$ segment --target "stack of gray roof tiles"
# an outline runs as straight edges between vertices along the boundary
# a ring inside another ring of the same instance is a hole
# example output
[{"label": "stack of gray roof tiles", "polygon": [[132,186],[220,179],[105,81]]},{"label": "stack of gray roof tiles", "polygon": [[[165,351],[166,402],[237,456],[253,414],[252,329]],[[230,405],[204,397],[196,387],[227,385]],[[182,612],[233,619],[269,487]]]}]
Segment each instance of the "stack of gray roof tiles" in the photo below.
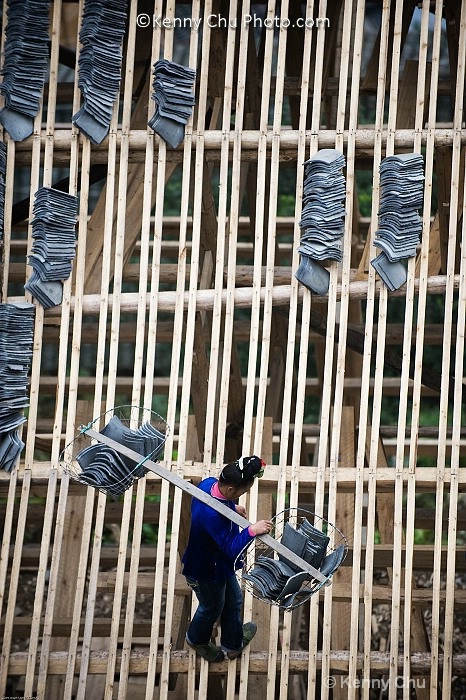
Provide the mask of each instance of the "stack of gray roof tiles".
[{"label": "stack of gray roof tiles", "polygon": [[72,117],[73,122],[92,143],[99,145],[108,134],[114,105],[120,87],[122,58],[122,44],[126,29],[128,2],[124,0],[86,0],[79,37],[82,45],[78,61],[79,78],[78,85],[83,96],[83,105]]},{"label": "stack of gray roof tiles", "polygon": [[28,375],[32,358],[35,307],[32,303],[13,303],[0,304],[0,468],[9,471],[13,468],[24,446],[18,434],[17,428],[26,421],[23,409],[29,405],[28,386]]},{"label": "stack of gray roof tiles", "polygon": [[342,153],[335,149],[322,149],[304,163],[305,167],[302,215],[299,225],[302,230],[300,245],[298,249],[300,256],[300,264],[295,276],[302,284],[316,294],[323,295],[328,291],[330,275],[327,269],[319,263],[326,260],[342,260],[345,208],[344,204],[346,193],[345,179],[341,171],[345,164],[345,159]]},{"label": "stack of gray roof tiles", "polygon": [[0,92],[5,96],[5,107],[0,110],[0,122],[14,141],[22,141],[34,132],[34,120],[39,110],[49,59],[49,0],[7,0],[7,23],[5,31],[5,41],[3,71],[3,81],[0,85]]},{"label": "stack of gray roof tiles", "polygon": [[56,189],[43,187],[36,192],[33,210],[32,233],[33,245],[27,262],[33,267],[33,271],[24,288],[46,309],[60,304],[63,296],[63,283],[70,275],[75,254],[76,242],[77,200],[75,196]]},{"label": "stack of gray roof tiles", "polygon": [[386,157],[380,164],[380,180],[381,192],[379,214],[379,227],[373,244],[382,251],[370,262],[390,291],[395,291],[407,281],[407,270],[402,260],[415,256],[422,230],[422,221],[418,211],[422,207],[423,197],[423,156],[413,152]]},{"label": "stack of gray roof tiles", "polygon": [[193,107],[195,103],[194,82],[197,74],[195,70],[165,59],[160,59],[154,63],[153,70],[154,77],[152,98],[156,105],[154,114],[147,124],[167,143],[175,149],[183,141],[185,133],[185,126],[191,116]]}]

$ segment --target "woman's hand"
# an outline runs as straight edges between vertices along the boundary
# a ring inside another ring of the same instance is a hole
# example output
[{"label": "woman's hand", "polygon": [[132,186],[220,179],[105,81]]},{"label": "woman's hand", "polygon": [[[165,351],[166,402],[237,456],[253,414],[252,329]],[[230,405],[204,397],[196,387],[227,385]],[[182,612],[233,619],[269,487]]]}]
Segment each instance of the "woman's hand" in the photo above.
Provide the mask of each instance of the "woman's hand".
[{"label": "woman's hand", "polygon": [[236,505],[235,508],[237,513],[243,517],[245,517],[246,519],[247,514],[246,509],[244,506],[240,505]]},{"label": "woman's hand", "polygon": [[260,535],[267,534],[271,531],[272,527],[272,522],[269,520],[260,520],[249,527],[251,533],[255,536]]}]

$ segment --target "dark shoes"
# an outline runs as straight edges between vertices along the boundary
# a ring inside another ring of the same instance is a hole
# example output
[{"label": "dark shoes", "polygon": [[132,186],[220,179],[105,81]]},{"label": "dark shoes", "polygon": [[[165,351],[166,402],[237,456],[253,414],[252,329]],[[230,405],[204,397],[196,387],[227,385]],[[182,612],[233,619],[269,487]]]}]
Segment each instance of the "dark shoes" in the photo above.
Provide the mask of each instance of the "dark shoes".
[{"label": "dark shoes", "polygon": [[[211,663],[224,661],[225,656],[223,650],[211,642],[201,645],[192,644],[186,636],[186,641],[188,645],[195,650],[197,655],[205,659]],[[236,651],[227,651],[226,655],[229,660],[234,660],[240,656],[244,648],[251,642],[255,635],[257,630],[257,625],[253,622],[248,622],[243,625],[243,634],[242,647]]]},{"label": "dark shoes", "polygon": [[233,660],[240,656],[245,646],[246,646],[251,642],[255,635],[257,630],[257,625],[253,622],[248,622],[243,625],[243,637],[242,646],[239,650],[235,651],[228,651],[226,655],[229,660]]},{"label": "dark shoes", "polygon": [[198,645],[192,644],[186,637],[186,641],[189,646],[195,650],[197,655],[205,659],[210,663],[215,662],[221,662],[225,659],[222,649],[211,642],[202,645]]}]

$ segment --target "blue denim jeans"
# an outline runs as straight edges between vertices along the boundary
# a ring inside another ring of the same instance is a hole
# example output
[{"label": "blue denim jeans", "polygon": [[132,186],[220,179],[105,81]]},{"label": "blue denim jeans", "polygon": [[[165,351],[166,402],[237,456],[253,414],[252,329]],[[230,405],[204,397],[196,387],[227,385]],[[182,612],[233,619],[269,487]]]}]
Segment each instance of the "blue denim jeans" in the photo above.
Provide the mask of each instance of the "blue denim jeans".
[{"label": "blue denim jeans", "polygon": [[236,651],[241,648],[243,636],[241,615],[242,601],[241,590],[235,574],[225,581],[215,581],[211,582],[199,581],[186,577],[188,584],[193,590],[199,602],[198,607],[193,617],[187,632],[187,637],[192,644],[201,645],[210,642],[214,624],[219,617],[221,626],[221,645],[227,651]]}]

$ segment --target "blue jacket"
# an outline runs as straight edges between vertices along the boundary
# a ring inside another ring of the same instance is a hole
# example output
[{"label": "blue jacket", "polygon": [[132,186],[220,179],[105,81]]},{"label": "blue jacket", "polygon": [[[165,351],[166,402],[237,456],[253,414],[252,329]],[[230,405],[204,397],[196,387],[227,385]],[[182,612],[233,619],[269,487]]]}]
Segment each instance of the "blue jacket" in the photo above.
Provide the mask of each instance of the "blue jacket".
[{"label": "blue jacket", "polygon": [[[239,526],[194,497],[191,506],[191,525],[188,544],[182,559],[184,575],[195,580],[210,581],[221,581],[225,580],[234,574],[236,557],[250,541],[254,538],[246,528],[240,532]],[[212,486],[218,481],[213,476],[201,481],[198,487],[205,492],[210,494]],[[220,501],[233,510],[235,510],[235,503],[231,501]],[[239,562],[235,568],[241,568]]]}]

